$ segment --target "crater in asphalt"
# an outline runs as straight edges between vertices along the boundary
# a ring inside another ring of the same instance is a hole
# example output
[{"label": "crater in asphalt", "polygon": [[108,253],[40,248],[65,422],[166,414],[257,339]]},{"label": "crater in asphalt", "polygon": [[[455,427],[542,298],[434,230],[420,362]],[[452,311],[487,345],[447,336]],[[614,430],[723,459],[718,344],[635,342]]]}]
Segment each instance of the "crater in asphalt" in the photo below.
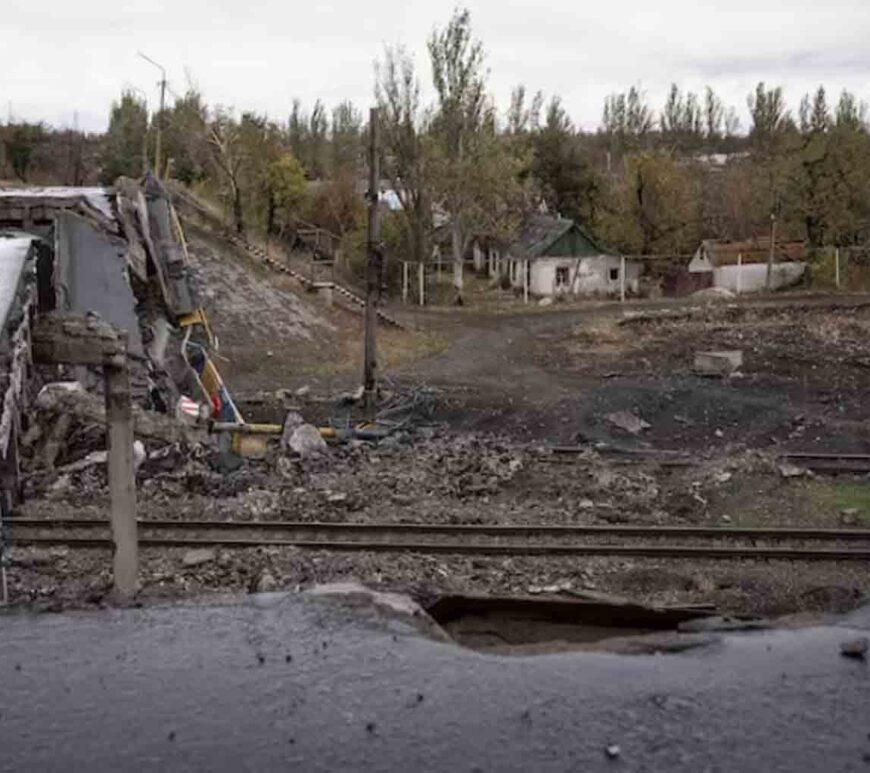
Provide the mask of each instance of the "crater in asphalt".
[{"label": "crater in asphalt", "polygon": [[709,615],[706,611],[692,608],[654,608],[617,600],[586,598],[462,595],[442,596],[426,606],[426,611],[449,637],[459,645],[473,650],[506,654],[544,654],[556,651],[576,649],[595,649],[629,653],[676,652],[710,643],[713,639],[709,636],[693,636],[678,632],[680,625]]}]

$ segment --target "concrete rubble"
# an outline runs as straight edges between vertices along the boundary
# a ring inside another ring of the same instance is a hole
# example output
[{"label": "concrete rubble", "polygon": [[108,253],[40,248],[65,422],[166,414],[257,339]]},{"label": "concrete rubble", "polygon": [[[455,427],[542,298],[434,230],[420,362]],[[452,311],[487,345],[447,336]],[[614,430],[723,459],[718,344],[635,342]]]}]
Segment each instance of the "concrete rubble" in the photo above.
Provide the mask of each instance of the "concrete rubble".
[{"label": "concrete rubble", "polygon": [[695,352],[694,369],[698,374],[708,376],[727,376],[736,373],[743,366],[743,352],[738,350],[732,351],[711,351]]},{"label": "concrete rubble", "polygon": [[[191,447],[211,442],[200,416],[239,422],[241,418],[208,355],[215,342],[190,280],[185,241],[168,193],[156,179],[148,175],[141,183],[121,178],[112,188],[0,189],[0,249],[17,249],[18,262],[3,260],[4,268],[14,268],[20,278],[2,277],[10,314],[16,300],[25,321],[36,319],[46,344],[34,343],[34,356],[45,362],[74,362],[57,348],[74,315],[87,320],[89,336],[102,326],[123,336],[134,401],[135,435],[140,439],[138,461],[162,446],[182,444]],[[14,359],[6,365],[10,388],[0,421],[0,435],[15,444],[24,472],[39,475],[89,459],[104,443],[97,427],[106,424],[100,369],[79,365],[38,367],[25,384],[21,375],[24,362]],[[186,401],[196,407],[195,421],[179,421],[177,406]],[[54,318],[56,322],[56,336],[47,327]],[[24,486],[33,493],[33,477]],[[22,481],[11,484],[18,491]],[[15,335],[29,336],[25,329]],[[74,465],[68,472],[80,472]]]},{"label": "concrete rubble", "polygon": [[621,411],[608,414],[604,417],[607,421],[616,427],[632,435],[636,435],[646,429],[649,429],[652,425],[642,419],[634,414],[626,411]]}]

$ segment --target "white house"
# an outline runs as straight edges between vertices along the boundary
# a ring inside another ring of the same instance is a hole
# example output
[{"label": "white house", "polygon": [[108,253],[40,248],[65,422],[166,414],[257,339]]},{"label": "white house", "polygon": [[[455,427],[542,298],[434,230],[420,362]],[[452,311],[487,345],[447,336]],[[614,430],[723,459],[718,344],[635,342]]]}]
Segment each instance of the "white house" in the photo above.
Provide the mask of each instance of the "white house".
[{"label": "white house", "polygon": [[[602,248],[590,234],[573,220],[539,214],[531,217],[525,222],[515,242],[502,252],[491,246],[485,255],[486,267],[490,275],[507,275],[515,288],[524,288],[527,284],[529,294],[538,297],[550,297],[562,295],[617,295],[624,285],[625,293],[638,293],[642,265],[640,261],[620,257]],[[625,277],[620,276],[624,267]]]},{"label": "white house", "polygon": [[[738,294],[765,290],[767,277],[767,267],[770,251],[769,238],[737,242],[727,242],[712,240],[704,240],[696,251],[688,266],[688,271],[693,274],[709,277],[706,285],[727,289]],[[807,265],[805,258],[806,246],[801,242],[784,242],[775,245],[771,279],[771,289],[777,289],[795,284],[804,276]]]}]

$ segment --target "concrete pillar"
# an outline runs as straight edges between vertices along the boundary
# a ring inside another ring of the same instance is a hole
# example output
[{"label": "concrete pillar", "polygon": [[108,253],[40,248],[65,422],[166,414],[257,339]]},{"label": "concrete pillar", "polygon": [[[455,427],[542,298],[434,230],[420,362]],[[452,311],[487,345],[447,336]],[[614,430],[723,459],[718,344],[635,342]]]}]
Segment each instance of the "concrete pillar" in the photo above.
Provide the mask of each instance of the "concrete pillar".
[{"label": "concrete pillar", "polygon": [[408,295],[409,273],[409,266],[407,261],[402,261],[402,303],[406,305]]},{"label": "concrete pillar", "polygon": [[324,301],[327,306],[333,306],[334,295],[333,286],[330,284],[322,284],[317,289],[317,295]]},{"label": "concrete pillar", "polygon": [[131,394],[129,372],[122,357],[104,366],[107,434],[108,477],[110,497],[110,518],[112,537],[114,544],[113,569],[115,591],[119,596],[131,597],[137,592],[138,564],[138,549],[136,515],[136,498],[133,447],[134,438]]}]

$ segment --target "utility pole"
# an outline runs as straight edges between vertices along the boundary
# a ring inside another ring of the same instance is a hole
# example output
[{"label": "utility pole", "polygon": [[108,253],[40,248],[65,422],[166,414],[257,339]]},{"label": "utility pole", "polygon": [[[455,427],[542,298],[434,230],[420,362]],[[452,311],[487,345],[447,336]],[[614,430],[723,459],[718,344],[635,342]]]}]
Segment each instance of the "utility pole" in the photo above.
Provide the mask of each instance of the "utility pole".
[{"label": "utility pole", "polygon": [[161,173],[162,127],[165,104],[165,95],[167,83],[165,68],[140,51],[139,56],[156,67],[161,71],[161,79],[159,83],[160,89],[160,94],[159,113],[157,114],[156,127],[155,154],[154,171],[156,176],[160,179]]},{"label": "utility pole", "polygon": [[382,256],[381,252],[379,214],[379,146],[378,108],[371,108],[369,124],[369,167],[368,206],[367,283],[364,360],[364,402],[365,414],[368,419],[373,419],[375,414],[377,386],[376,379],[376,342],[377,302],[380,289]]},{"label": "utility pole", "polygon": [[775,250],[776,234],[776,215],[774,211],[771,215],[771,225],[770,248],[767,265],[765,288],[767,291],[771,291],[772,281],[772,273]]}]

